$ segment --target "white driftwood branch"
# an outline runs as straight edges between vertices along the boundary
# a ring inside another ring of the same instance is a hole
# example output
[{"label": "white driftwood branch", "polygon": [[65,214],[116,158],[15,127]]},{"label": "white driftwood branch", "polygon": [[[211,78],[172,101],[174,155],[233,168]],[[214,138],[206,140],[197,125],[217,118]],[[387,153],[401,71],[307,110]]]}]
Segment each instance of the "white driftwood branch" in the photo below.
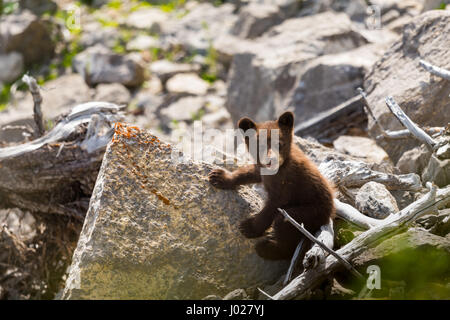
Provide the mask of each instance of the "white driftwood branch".
[{"label": "white driftwood branch", "polygon": [[353,274],[359,278],[362,278],[362,275],[344,258],[336,252],[329,248],[321,242],[319,241],[301,225],[288,214],[285,210],[278,208],[278,211],[291,223],[306,237],[311,241],[317,244],[324,250],[334,257],[349,270]]},{"label": "white driftwood branch", "polygon": [[374,219],[363,214],[357,210],[357,209],[350,205],[342,202],[337,199],[334,199],[334,202],[337,216],[361,228],[366,230],[381,224],[383,220]]},{"label": "white driftwood branch", "polygon": [[37,130],[37,135],[38,137],[42,136],[45,132],[43,121],[43,116],[41,108],[42,100],[43,100],[38,86],[36,80],[32,77],[25,74],[22,78],[22,81],[28,85],[34,104],[33,110],[34,114],[34,120],[36,124]]},{"label": "white driftwood branch", "polygon": [[[75,107],[69,115],[60,122],[50,131],[43,136],[30,142],[25,143],[20,145],[2,148],[0,150],[0,160],[36,150],[47,144],[49,144],[61,141],[70,136],[80,124],[91,122],[91,118],[94,114],[103,113],[105,118],[112,122],[117,121],[121,118],[117,113],[120,109],[120,107],[112,103],[100,102],[89,102]],[[112,128],[105,134],[105,138],[103,142],[105,147],[112,136],[114,132]]]},{"label": "white driftwood branch", "polygon": [[442,78],[448,80],[450,80],[450,71],[443,68],[438,67],[431,64],[421,59],[419,62],[419,63],[423,68],[429,72]]},{"label": "white driftwood branch", "polygon": [[399,190],[420,191],[422,188],[420,177],[416,174],[409,174],[397,175],[371,170],[367,163],[356,161],[345,161],[334,159],[330,159],[327,161],[323,161],[318,168],[325,177],[337,185],[341,185],[348,188],[355,188],[360,187],[371,180],[385,185],[388,190]]},{"label": "white driftwood branch", "polygon": [[388,135],[384,129],[378,121],[378,120],[375,116],[369,103],[367,99],[367,95],[366,94],[362,88],[357,88],[357,90],[361,96],[365,105],[365,108],[364,108],[367,114],[369,115],[380,130],[381,131],[383,136],[387,136]]},{"label": "white driftwood branch", "polygon": [[[318,244],[314,244],[311,249],[307,251],[303,260],[303,265],[305,269],[314,268],[322,262],[326,258],[326,253]],[[315,237],[326,246],[331,249],[333,249],[334,243],[334,236],[333,221],[334,220],[330,219],[329,223],[322,226],[318,232],[316,232]]]},{"label": "white driftwood branch", "polygon": [[272,296],[271,296],[267,293],[258,287],[259,288],[257,288],[260,293],[264,295],[264,296],[270,300],[274,300]]},{"label": "white driftwood branch", "polygon": [[297,246],[292,259],[287,273],[285,279],[283,283],[283,285],[285,285],[290,281],[293,271],[295,267],[300,253],[304,244],[304,238],[302,238]]},{"label": "white driftwood branch", "polygon": [[[384,132],[384,134],[377,136],[376,139],[380,139],[383,138],[395,140],[399,139],[403,139],[413,137],[412,133],[407,129],[403,129],[403,130],[392,131],[388,130]],[[444,127],[430,127],[428,128],[423,128],[424,131],[429,135],[433,137],[433,136],[442,134],[444,131]]]},{"label": "white driftwood branch", "polygon": [[433,138],[432,138],[423,130],[416,125],[403,111],[400,107],[391,96],[387,96],[385,101],[390,110],[402,124],[406,128],[410,131],[413,137],[424,143],[432,150],[436,143]]},{"label": "white driftwood branch", "polygon": [[[428,183],[427,185],[430,190],[427,194],[399,212],[388,217],[378,226],[372,228],[358,236],[349,243],[337,251],[338,254],[348,261],[351,261],[357,257],[369,248],[374,246],[382,237],[394,235],[416,219],[426,214],[434,212],[438,209],[450,203],[450,186],[436,191],[436,187]],[[291,299],[295,297],[300,298],[305,297],[307,293],[339,268],[342,264],[335,257],[330,255],[325,261],[316,268],[307,270],[293,280],[284,288],[271,298],[276,300]]]}]

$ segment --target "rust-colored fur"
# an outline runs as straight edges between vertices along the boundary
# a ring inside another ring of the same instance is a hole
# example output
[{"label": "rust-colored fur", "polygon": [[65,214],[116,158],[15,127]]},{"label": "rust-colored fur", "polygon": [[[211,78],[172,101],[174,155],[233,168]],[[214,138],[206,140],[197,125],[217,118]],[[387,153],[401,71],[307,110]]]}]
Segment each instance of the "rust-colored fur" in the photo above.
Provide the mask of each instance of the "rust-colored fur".
[{"label": "rust-colored fur", "polygon": [[[280,142],[279,149],[280,166],[276,175],[261,175],[260,171],[262,167],[258,158],[257,164],[242,167],[232,172],[222,169],[213,170],[209,176],[211,184],[219,188],[232,189],[239,185],[262,182],[268,194],[264,207],[259,213],[243,221],[240,226],[241,233],[248,238],[262,237],[272,224],[273,230],[257,243],[255,249],[261,257],[273,260],[290,259],[302,236],[300,232],[294,227],[278,212],[276,208],[282,208],[299,223],[303,223],[306,229],[314,234],[320,227],[328,222],[330,218],[334,218],[334,210],[332,188],[313,163],[307,157],[293,142],[293,131],[294,117],[291,112],[285,112],[278,120],[261,123],[254,123],[250,118],[243,118],[238,123],[239,128],[243,130],[254,129],[259,139],[259,129],[279,129]],[[270,132],[268,132],[268,139],[270,142]]]}]

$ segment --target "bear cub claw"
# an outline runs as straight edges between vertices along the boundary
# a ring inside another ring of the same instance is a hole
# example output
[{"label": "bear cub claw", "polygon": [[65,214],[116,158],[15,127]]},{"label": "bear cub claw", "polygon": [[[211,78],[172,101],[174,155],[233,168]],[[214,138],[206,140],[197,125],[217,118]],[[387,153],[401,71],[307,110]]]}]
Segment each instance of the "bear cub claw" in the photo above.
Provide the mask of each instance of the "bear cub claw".
[{"label": "bear cub claw", "polygon": [[223,189],[230,189],[233,187],[231,182],[230,173],[223,169],[214,169],[209,173],[208,177],[211,184],[215,187]]}]

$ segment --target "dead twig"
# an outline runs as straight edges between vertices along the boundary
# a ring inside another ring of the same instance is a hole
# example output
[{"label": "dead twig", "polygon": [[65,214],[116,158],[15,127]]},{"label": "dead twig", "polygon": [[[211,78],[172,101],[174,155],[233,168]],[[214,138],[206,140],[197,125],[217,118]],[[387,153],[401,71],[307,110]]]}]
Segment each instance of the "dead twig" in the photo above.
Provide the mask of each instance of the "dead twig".
[{"label": "dead twig", "polygon": [[36,80],[32,77],[28,75],[24,75],[21,80],[28,85],[30,92],[32,95],[33,100],[34,104],[33,113],[34,111],[34,120],[36,124],[37,130],[37,135],[38,137],[42,136],[45,132],[42,113],[41,106],[43,100],[38,86]]},{"label": "dead twig", "polygon": [[294,269],[298,259],[299,255],[304,243],[304,239],[301,239],[295,251],[292,259],[287,273],[285,279],[283,283],[283,285],[286,285],[290,280]]},{"label": "dead twig", "polygon": [[443,68],[438,67],[431,64],[421,59],[419,62],[420,66],[422,66],[424,69],[433,74],[447,80],[450,80],[450,71]]},{"label": "dead twig", "polygon": [[400,107],[395,101],[393,97],[387,96],[385,101],[390,110],[396,117],[400,121],[402,125],[410,131],[413,137],[422,142],[426,144],[426,145],[432,151],[436,143],[433,138],[432,138],[414,123],[403,111]]},{"label": "dead twig", "polygon": [[341,256],[318,240],[301,225],[290,216],[289,215],[285,210],[278,208],[278,211],[291,223],[306,237],[311,241],[315,243],[320,246],[323,250],[327,252],[333,256],[339,261],[353,274],[360,279],[364,279],[364,277],[347,261],[342,257]]}]

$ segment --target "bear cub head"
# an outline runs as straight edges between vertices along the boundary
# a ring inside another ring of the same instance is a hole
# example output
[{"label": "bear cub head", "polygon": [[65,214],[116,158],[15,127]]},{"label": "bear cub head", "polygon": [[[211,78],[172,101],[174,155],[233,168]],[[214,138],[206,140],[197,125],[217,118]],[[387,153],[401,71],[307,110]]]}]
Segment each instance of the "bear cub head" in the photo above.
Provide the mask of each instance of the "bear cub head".
[{"label": "bear cub head", "polygon": [[291,145],[293,140],[294,114],[291,111],[286,111],[276,120],[257,123],[247,117],[241,118],[238,123],[238,128],[242,130],[247,148],[250,154],[255,161],[257,165],[263,168],[269,168],[277,170],[282,166],[289,157],[291,149]]}]

